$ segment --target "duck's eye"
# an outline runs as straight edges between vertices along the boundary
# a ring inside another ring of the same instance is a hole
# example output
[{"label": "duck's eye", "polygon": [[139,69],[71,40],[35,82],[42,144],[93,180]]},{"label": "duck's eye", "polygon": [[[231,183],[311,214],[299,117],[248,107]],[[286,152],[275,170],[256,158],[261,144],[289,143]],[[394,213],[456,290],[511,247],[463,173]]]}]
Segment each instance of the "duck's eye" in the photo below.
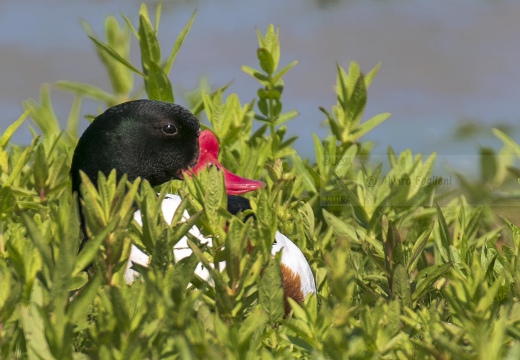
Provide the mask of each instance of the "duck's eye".
[{"label": "duck's eye", "polygon": [[173,135],[177,133],[177,128],[172,124],[168,124],[164,126],[163,125],[162,130],[163,132],[168,135]]}]

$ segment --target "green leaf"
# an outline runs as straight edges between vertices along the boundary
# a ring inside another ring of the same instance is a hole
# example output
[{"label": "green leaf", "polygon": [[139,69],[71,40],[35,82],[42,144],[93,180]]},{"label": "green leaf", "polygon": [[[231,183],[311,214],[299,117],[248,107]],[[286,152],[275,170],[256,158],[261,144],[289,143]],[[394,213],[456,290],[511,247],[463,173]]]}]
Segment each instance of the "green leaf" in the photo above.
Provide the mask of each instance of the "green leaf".
[{"label": "green leaf", "polygon": [[481,224],[481,220],[484,208],[484,207],[480,206],[476,207],[471,216],[469,221],[466,226],[464,230],[464,235],[467,239],[474,238]]},{"label": "green leaf", "polygon": [[323,145],[317,135],[313,133],[314,149],[315,149],[316,159],[317,164],[319,173],[322,178],[326,176],[325,163],[324,149]]},{"label": "green leaf", "polygon": [[347,134],[349,130],[348,128],[342,128],[328,111],[323,107],[319,107],[319,110],[323,112],[326,116],[331,130],[333,135],[338,139],[344,142],[348,140],[344,134],[345,129]]},{"label": "green leaf", "polygon": [[404,258],[402,242],[398,231],[394,224],[390,220],[388,227],[387,237],[384,248],[385,252],[385,257],[388,271],[390,272],[398,265],[403,265],[404,261]]},{"label": "green leaf", "polygon": [[[98,54],[107,69],[112,87],[117,95],[121,95],[124,99],[132,89],[133,85],[133,75],[127,67],[107,54],[98,50]],[[121,28],[116,18],[112,16],[108,16],[105,22],[105,36],[107,44],[110,46],[122,56],[126,59],[130,59],[130,44],[131,46],[130,35],[128,29],[131,29],[135,31],[132,26],[127,25],[125,28]],[[121,97],[117,98],[106,104],[112,105],[121,101]]]},{"label": "green leaf", "polygon": [[90,239],[86,241],[81,251],[78,255],[75,264],[72,274],[75,276],[80,272],[85,270],[88,265],[91,264],[100,249],[101,244],[114,229],[119,221],[119,217],[114,217],[110,223],[99,233],[95,237]]},{"label": "green leaf", "polygon": [[[293,119],[298,116],[298,112],[296,110],[292,110],[278,116],[278,117],[275,123],[275,126],[279,126]],[[296,140],[296,138],[293,139]]]},{"label": "green leaf", "polygon": [[186,295],[185,290],[189,285],[194,276],[194,272],[197,266],[199,266],[198,260],[195,255],[192,255],[182,259],[176,263],[173,269],[169,270],[168,275],[172,274],[166,278],[170,280],[172,292],[171,293],[173,299],[177,305],[181,305],[185,298]]},{"label": "green leaf", "polygon": [[438,249],[440,250],[443,257],[444,261],[449,261],[448,254],[449,248],[452,244],[452,241],[447,223],[441,209],[437,203],[435,203],[438,219],[438,228],[442,247]]},{"label": "green leaf", "polygon": [[[55,358],[51,353],[50,349],[45,336],[45,324],[40,311],[38,311],[39,304],[35,302],[30,306],[20,305],[20,312],[27,349],[28,354],[28,358],[35,359],[50,360],[54,360]],[[41,292],[41,288],[36,286],[33,290],[33,296],[37,296],[34,292]]]},{"label": "green leaf", "polygon": [[425,231],[416,239],[412,250],[412,254],[409,259],[407,264],[406,269],[409,273],[414,271],[420,256],[422,253],[428,241],[434,226],[434,223],[431,223]]},{"label": "green leaf", "polygon": [[[204,103],[203,99],[202,99],[191,108],[190,110],[194,115],[198,115],[200,113],[204,110],[205,110]],[[213,91],[209,94],[210,98],[217,95],[222,93],[226,90],[228,89],[232,82],[229,82],[229,83]]]},{"label": "green leaf", "polygon": [[103,51],[110,56],[120,63],[127,67],[129,69],[142,76],[143,77],[145,77],[145,74],[143,73],[122,56],[115,50],[106,44],[91,36],[88,37],[96,44],[96,46],[101,50],[99,51]]},{"label": "green leaf", "polygon": [[70,290],[77,290],[85,286],[88,282],[89,278],[88,279],[88,274],[85,272],[81,272],[71,278],[70,285]]},{"label": "green leaf", "polygon": [[58,252],[56,260],[52,270],[52,285],[50,295],[54,309],[56,313],[55,318],[57,328],[64,327],[66,322],[65,318],[59,318],[64,315],[64,311],[68,303],[71,284],[72,272],[76,258],[73,254],[75,254],[79,246],[78,241],[80,224],[78,217],[77,198],[68,196],[60,199],[58,219],[60,231],[59,242],[57,248]]},{"label": "green leaf", "polygon": [[16,163],[9,176],[2,186],[7,187],[14,185],[18,185],[20,179],[19,177],[21,173],[23,168],[27,163],[32,153],[36,147],[40,139],[40,136],[34,138],[29,146],[25,149]]},{"label": "green leaf", "polygon": [[298,64],[298,61],[296,60],[287,65],[279,71],[273,76],[272,81],[273,83],[277,83],[284,75],[296,65]]},{"label": "green leaf", "polygon": [[226,271],[232,283],[237,282],[240,278],[240,267],[243,245],[248,227],[243,225],[237,217],[233,217],[229,223],[228,232],[226,236],[225,249],[226,267]]},{"label": "green leaf", "polygon": [[411,302],[411,297],[410,280],[408,275],[404,267],[400,264],[398,264],[395,269],[393,275],[393,281],[392,286],[394,295],[401,300],[403,306],[410,306]]},{"label": "green leaf", "polygon": [[275,89],[264,89],[260,88],[257,92],[257,96],[261,99],[272,100],[280,100],[281,96],[281,92]]},{"label": "green leaf", "polygon": [[475,312],[479,313],[483,313],[493,309],[495,306],[495,298],[498,292],[501,288],[503,279],[499,278],[488,288],[485,294],[479,299],[476,307]]},{"label": "green leaf", "polygon": [[497,173],[498,169],[498,165],[495,152],[492,148],[486,147],[480,147],[480,158],[481,178],[483,182],[489,182],[493,181]]},{"label": "green leaf", "polygon": [[257,70],[249,66],[245,65],[244,64],[241,68],[242,71],[256,79],[264,84],[265,83],[268,81],[268,77]]},{"label": "green leaf", "polygon": [[[278,220],[276,216],[276,211],[278,204],[277,202],[272,203],[265,192],[261,192],[258,199],[257,208],[257,217],[260,231],[261,235],[261,248],[264,255],[264,260],[266,256],[270,256],[272,245],[273,240],[275,237],[275,233],[277,228]],[[278,196],[278,200],[280,199]]]},{"label": "green leaf", "polygon": [[453,267],[451,263],[439,265],[433,265],[426,268],[420,271],[417,277],[417,283],[414,291],[412,295],[412,301],[416,302],[420,297],[430,290],[431,285],[433,284],[442,276],[449,270]]},{"label": "green leaf", "polygon": [[220,220],[220,209],[226,208],[226,202],[227,198],[226,195],[223,175],[217,167],[210,167],[204,183],[205,192],[204,201],[206,215],[214,230],[216,229]]},{"label": "green leaf", "polygon": [[298,210],[299,213],[306,233],[311,241],[314,237],[315,227],[315,219],[313,210],[310,204],[308,203],[304,203]]},{"label": "green leaf", "polygon": [[190,30],[198,10],[196,9],[191,16],[188,22],[182,30],[178,36],[170,54],[164,66],[164,70],[165,74],[169,74],[169,73],[179,51]]},{"label": "green leaf", "polygon": [[408,192],[407,196],[407,200],[411,199],[415,196],[420,193],[421,189],[424,189],[424,181],[430,177],[437,155],[434,151],[421,166],[419,155],[409,176],[411,180],[411,185]]},{"label": "green leaf", "polygon": [[158,63],[150,62],[145,65],[145,71],[146,75],[145,80],[145,88],[149,98],[152,99],[165,101],[173,103],[174,101],[174,97],[171,83],[167,75],[162,67]]},{"label": "green leaf", "polygon": [[[46,136],[54,136],[60,132],[60,123],[54,111],[51,98],[49,84],[45,84],[41,86],[40,101],[40,105],[32,99],[23,102],[23,108],[30,111],[30,116],[36,125],[42,132]],[[36,137],[36,134],[32,135]]]},{"label": "green leaf", "polygon": [[362,136],[369,132],[382,123],[391,117],[391,113],[383,113],[377,115],[362,123],[357,129],[352,132],[352,136],[356,139],[358,139]]},{"label": "green leaf", "polygon": [[176,225],[175,230],[172,236],[172,243],[169,245],[175,245],[183,237],[187,235],[189,231],[193,228],[203,214],[203,210],[190,215],[190,219],[184,219],[177,224],[172,223],[172,225]]},{"label": "green leaf", "polygon": [[263,331],[269,320],[269,318],[265,312],[261,307],[257,306],[253,312],[243,321],[240,327],[240,331],[238,333],[238,340],[239,346],[243,347],[250,342],[254,333]]},{"label": "green leaf", "polygon": [[319,348],[320,344],[315,341],[314,335],[309,323],[309,320],[307,314],[303,308],[296,302],[292,299],[288,297],[288,301],[292,309],[293,313],[293,317],[287,321],[285,325],[294,332],[305,341],[309,344],[314,347]]},{"label": "green leaf", "polygon": [[[11,289],[14,285],[10,270],[3,258],[0,258],[0,278],[2,281],[0,284],[0,315],[3,311],[11,294]],[[1,315],[0,319],[2,319]]]},{"label": "green leaf", "polygon": [[67,120],[67,132],[70,137],[77,139],[79,135],[78,133],[80,116],[82,109],[81,110],[82,100],[82,96],[75,96]]},{"label": "green leaf", "polygon": [[88,282],[86,286],[73,297],[71,301],[67,310],[68,315],[71,322],[74,323],[80,322],[82,320],[86,319],[88,313],[90,309],[89,308],[93,302],[95,296],[97,292],[101,285],[101,279],[98,275]]},{"label": "green leaf", "polygon": [[317,191],[312,175],[307,171],[302,160],[299,156],[295,155],[291,157],[291,159],[294,166],[298,174],[300,174],[300,177],[305,185],[306,189],[311,192],[316,193]]},{"label": "green leaf", "polygon": [[113,95],[107,92],[96,86],[84,83],[71,81],[58,81],[54,84],[59,88],[71,92],[79,96],[86,97],[99,101],[107,103],[111,103],[113,100]]},{"label": "green leaf", "polygon": [[159,2],[156,7],[155,20],[155,32],[157,33],[159,29],[159,25],[162,11],[162,2]]},{"label": "green leaf", "polygon": [[54,262],[50,247],[48,245],[47,241],[44,237],[42,233],[32,218],[27,214],[22,214],[22,219],[27,229],[30,238],[35,246],[38,250],[42,259],[44,266],[50,271],[54,270]]},{"label": "green leaf", "polygon": [[275,324],[281,321],[284,315],[284,295],[279,261],[271,258],[264,269],[263,274],[259,282],[259,302],[268,317],[270,324]]},{"label": "green leaf", "polygon": [[517,157],[520,157],[520,145],[517,143],[506,134],[503,132],[497,129],[493,129],[493,134],[499,138],[502,142],[510,148]]},{"label": "green leaf", "polygon": [[269,75],[271,75],[274,71],[274,62],[273,58],[271,54],[267,49],[263,48],[259,48],[257,51],[257,55],[261,68]]},{"label": "green leaf", "polygon": [[[502,217],[502,220],[507,224],[510,229],[512,233],[513,241],[513,246],[515,256],[519,256],[518,255],[520,251],[520,227],[519,227],[504,217]],[[479,207],[479,216],[477,217],[473,217],[476,218],[480,219],[480,215],[482,211],[483,207]]]},{"label": "green leaf", "polygon": [[11,138],[12,136],[21,125],[27,117],[29,113],[29,110],[25,110],[25,111],[17,120],[7,127],[7,129],[1,134],[0,139],[0,150],[4,149]]},{"label": "green leaf", "polygon": [[[156,33],[150,22],[148,16],[141,11],[139,18],[139,26],[138,31],[139,37],[139,41],[141,53],[141,57],[144,69],[151,63],[159,64],[161,60],[160,47],[156,35]],[[147,8],[143,3],[142,9]]]},{"label": "green leaf", "polygon": [[373,79],[377,73],[378,73],[381,66],[381,61],[377,63],[377,64],[370,72],[366,74],[365,79],[365,84],[366,88],[368,88],[373,80]]},{"label": "green leaf", "polygon": [[352,206],[356,220],[362,224],[366,224],[369,223],[369,217],[365,209],[364,205],[360,202],[360,198],[349,189],[343,181],[334,174],[333,175],[335,180],[335,184],[337,184],[341,193],[346,196],[350,205]]},{"label": "green leaf", "polygon": [[336,217],[327,211],[328,210],[323,209],[323,215],[326,222],[333,228],[335,233],[339,236],[343,237],[347,237],[352,240],[353,239],[358,239],[354,228],[350,225],[346,223],[342,220]]},{"label": "green leaf", "polygon": [[46,182],[49,176],[49,170],[45,150],[43,143],[41,143],[36,147],[35,156],[35,160],[33,165],[34,175],[34,180],[35,186],[39,192],[40,198],[45,197]]},{"label": "green leaf", "polygon": [[138,32],[133,25],[131,21],[128,17],[123,14],[121,14],[121,15],[125,21],[125,22],[128,27],[132,32],[137,39],[139,39],[139,35]]}]

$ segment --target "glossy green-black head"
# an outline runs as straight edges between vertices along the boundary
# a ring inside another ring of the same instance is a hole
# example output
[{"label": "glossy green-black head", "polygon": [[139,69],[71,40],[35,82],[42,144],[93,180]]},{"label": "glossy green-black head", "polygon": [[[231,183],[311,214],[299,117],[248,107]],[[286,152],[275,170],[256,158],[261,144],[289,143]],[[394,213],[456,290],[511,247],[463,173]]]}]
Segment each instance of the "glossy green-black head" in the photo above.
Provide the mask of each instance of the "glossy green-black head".
[{"label": "glossy green-black head", "polygon": [[96,118],[85,131],[79,140],[73,156],[71,172],[73,191],[79,191],[80,179],[80,170],[86,173],[95,185],[97,181],[98,172],[108,175],[112,169],[116,169],[118,177],[127,174],[129,180],[133,181],[138,177],[148,180],[152,186],[156,186],[175,178],[180,178],[182,171],[196,164],[199,153],[198,137],[200,133],[200,125],[198,119],[186,109],[178,105],[161,101],[143,99],[123,103],[110,108]]}]

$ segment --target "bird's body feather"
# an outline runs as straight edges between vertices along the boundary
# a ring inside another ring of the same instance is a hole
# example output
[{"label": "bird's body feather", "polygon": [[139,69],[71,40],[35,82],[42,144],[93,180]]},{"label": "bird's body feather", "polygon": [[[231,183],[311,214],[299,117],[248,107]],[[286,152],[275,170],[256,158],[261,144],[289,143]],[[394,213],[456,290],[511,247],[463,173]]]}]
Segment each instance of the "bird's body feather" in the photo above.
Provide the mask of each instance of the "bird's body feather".
[{"label": "bird's body feather", "polygon": [[[301,291],[303,298],[312,293],[316,293],[314,278],[312,272],[308,263],[300,249],[289,239],[277,230],[271,252],[274,255],[281,251],[282,252],[281,263],[288,271],[292,272],[294,278],[301,283],[298,287]],[[127,283],[133,282],[139,274],[131,268],[133,263],[137,263],[143,266],[147,266],[149,261],[149,257],[133,244],[124,276]],[[163,215],[167,223],[171,224],[174,215],[182,200],[180,196],[176,195],[168,194],[162,202],[161,207]],[[185,236],[174,246],[173,250],[175,262],[191,255],[192,251],[187,244],[187,237]],[[189,233],[199,239],[200,243],[208,246],[212,246],[212,239],[205,237],[195,225],[190,229]],[[199,263],[196,268],[195,274],[204,280],[211,282],[211,278],[208,270]],[[142,226],[141,211],[136,211],[133,218]],[[184,221],[188,220],[191,215],[185,210],[182,217]],[[225,269],[225,262],[220,262],[220,269]]]},{"label": "bird's body feather", "polygon": [[[80,193],[81,171],[96,185],[99,172],[107,176],[115,168],[119,180],[125,173],[128,180],[133,181],[139,177],[146,180],[153,186],[157,186],[173,179],[182,179],[210,166],[215,166],[223,172],[225,185],[228,196],[228,210],[233,214],[250,209],[249,201],[244,198],[233,196],[256,190],[264,186],[261,181],[243,178],[228,171],[218,160],[219,144],[214,134],[210,130],[201,131],[199,120],[190,112],[181,106],[163,101],[141,99],[127,102],[111,107],[97,117],[81,136],[74,152],[70,174],[72,179],[72,191]],[[316,291],[312,272],[304,256],[298,247],[284,235],[278,232],[273,240],[272,255],[282,251],[281,263],[285,295],[302,302],[305,296]],[[137,273],[131,269],[131,263],[138,263],[147,267],[150,257],[132,244],[129,262],[125,274],[125,280],[129,283],[135,280]],[[166,221],[170,224],[182,198],[176,195],[170,195],[162,202],[162,211]],[[175,246],[173,250],[175,260],[178,261],[192,254],[192,250],[188,247],[187,238],[183,237]],[[203,236],[197,227],[193,226],[190,230],[191,234],[199,239],[202,244],[212,245],[211,239]],[[203,279],[211,282],[209,271],[199,264],[195,273]],[[141,212],[137,211],[134,216],[135,220],[142,225]],[[190,218],[186,210],[183,215],[184,221]],[[86,223],[82,217],[82,225],[85,235]]]}]

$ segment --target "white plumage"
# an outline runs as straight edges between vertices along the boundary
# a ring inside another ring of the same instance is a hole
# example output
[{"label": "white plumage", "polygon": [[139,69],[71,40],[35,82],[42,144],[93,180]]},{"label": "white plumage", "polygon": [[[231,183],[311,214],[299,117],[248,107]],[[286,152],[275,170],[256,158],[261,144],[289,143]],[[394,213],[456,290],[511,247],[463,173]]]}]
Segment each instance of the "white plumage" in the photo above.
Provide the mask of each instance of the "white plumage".
[{"label": "white plumage", "polygon": [[[149,262],[149,256],[144,253],[136,246],[132,244],[128,263],[124,275],[126,283],[132,283],[139,274],[139,273],[131,269],[132,263],[137,263],[143,266],[147,266]],[[171,224],[175,213],[182,200],[180,196],[168,194],[162,202],[161,207],[163,215],[167,223]],[[187,243],[187,237],[185,236],[175,245],[173,250],[175,261],[179,261],[184,258],[190,256],[192,252]],[[207,244],[212,247],[212,239],[204,237],[200,231],[195,225],[189,231],[189,233],[198,238],[202,244]],[[196,269],[195,273],[201,278],[207,281],[211,278],[208,271],[200,263]],[[139,225],[143,226],[140,209],[134,213],[134,218]],[[189,213],[185,210],[182,217],[183,220],[188,220],[190,216]]]},{"label": "white plumage", "polygon": [[288,267],[290,269],[296,274],[300,276],[301,282],[301,287],[304,297],[312,293],[316,293],[316,288],[314,278],[310,267],[306,259],[300,249],[289,239],[284,235],[277,231],[275,235],[275,241],[273,244],[271,253],[274,255],[280,251],[282,251],[281,263]]},{"label": "white plumage", "polygon": [[[310,267],[301,250],[290,240],[284,235],[277,231],[275,237],[271,253],[274,255],[280,251],[282,251],[281,263],[291,270],[295,275],[299,275],[301,282],[301,289],[304,296],[316,292],[314,278]],[[132,283],[139,274],[131,268],[133,262],[147,267],[149,261],[149,257],[133,244],[124,276],[125,280],[128,284]],[[163,201],[161,206],[165,220],[170,224],[177,209],[181,202],[181,196],[169,194]],[[191,255],[192,251],[187,244],[187,237],[185,236],[175,245],[173,251],[175,260],[178,261]],[[197,227],[193,226],[189,232],[200,240],[202,244],[206,244],[212,247],[212,240],[203,236]],[[207,281],[211,281],[209,271],[199,263],[195,271],[198,276]],[[142,227],[141,211],[135,211],[134,218]],[[182,219],[186,220],[190,217],[187,211],[184,211]],[[225,263],[221,262],[221,269],[225,268]]]}]

